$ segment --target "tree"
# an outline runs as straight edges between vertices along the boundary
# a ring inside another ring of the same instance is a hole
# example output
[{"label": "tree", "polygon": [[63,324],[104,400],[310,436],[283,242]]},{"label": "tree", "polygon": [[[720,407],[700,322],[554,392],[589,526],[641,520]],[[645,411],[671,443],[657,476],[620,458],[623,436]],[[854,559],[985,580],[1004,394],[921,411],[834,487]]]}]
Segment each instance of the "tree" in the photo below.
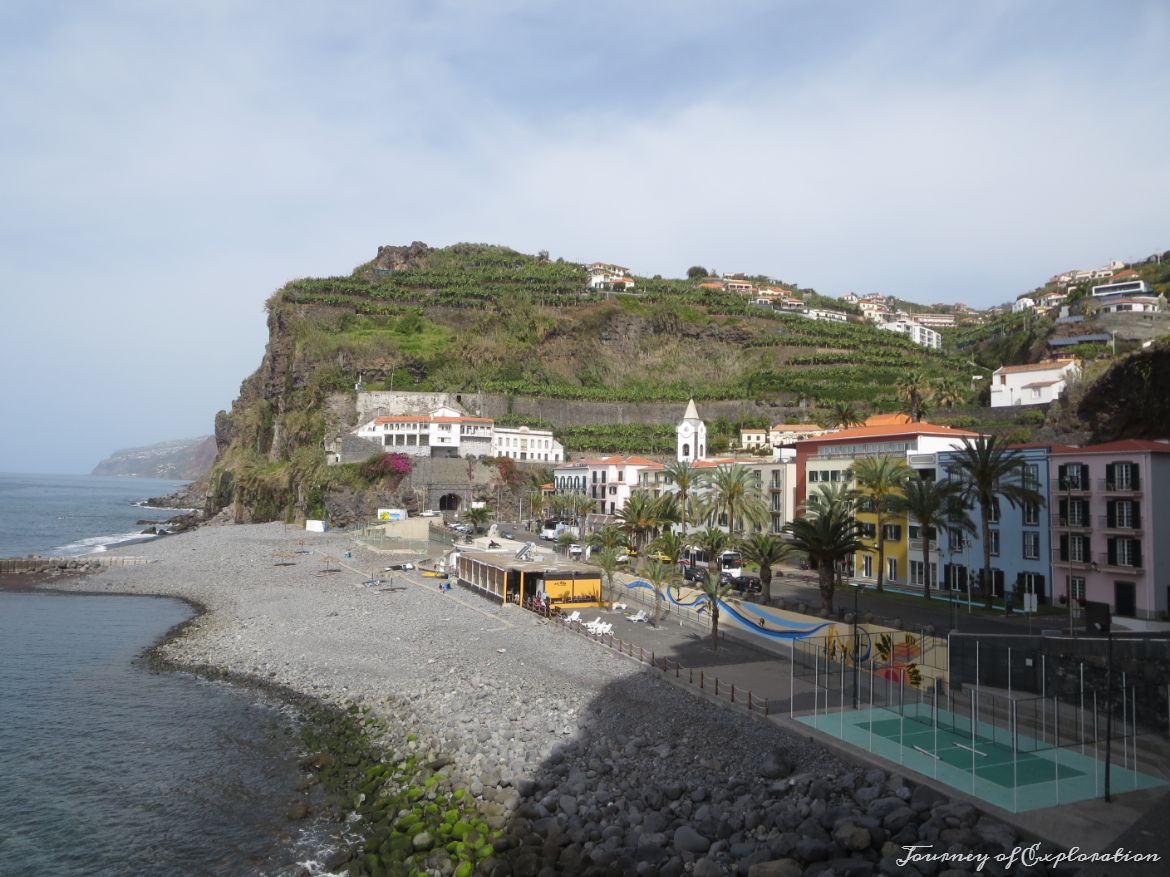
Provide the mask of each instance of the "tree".
[{"label": "tree", "polygon": [[688,516],[694,491],[702,485],[704,480],[701,471],[693,469],[687,461],[677,461],[664,467],[663,473],[667,480],[677,486],[678,510],[682,534],[685,539],[688,523]]},{"label": "tree", "polygon": [[894,511],[904,513],[917,522],[922,532],[924,571],[924,597],[929,600],[931,596],[931,572],[930,555],[932,539],[931,533],[949,527],[965,530],[973,530],[962,502],[960,485],[949,480],[925,479],[912,475],[905,482],[902,495],[893,498],[891,506]]},{"label": "tree", "polygon": [[1037,490],[1024,483],[1024,456],[1008,447],[999,439],[980,435],[976,440],[965,440],[963,447],[956,452],[952,459],[955,474],[960,478],[964,500],[970,505],[978,505],[982,543],[983,564],[980,573],[980,588],[985,600],[985,605],[990,609],[992,598],[991,577],[991,512],[1000,498],[1004,499],[1014,508],[1025,504],[1044,505],[1044,496]]},{"label": "tree", "polygon": [[745,560],[759,566],[762,589],[762,596],[765,603],[769,603],[772,597],[771,593],[772,567],[780,563],[791,554],[792,548],[787,542],[772,534],[759,533],[750,536],[742,542],[741,550]]},{"label": "tree", "polygon": [[852,467],[852,472],[859,496],[872,505],[872,511],[876,516],[875,528],[876,532],[878,557],[877,591],[882,593],[884,584],[885,550],[884,528],[888,517],[893,511],[891,503],[902,495],[905,482],[913,473],[904,460],[887,455],[859,458]]},{"label": "tree", "polygon": [[707,598],[707,603],[711,616],[713,650],[718,651],[718,625],[720,610],[720,601],[730,593],[731,585],[721,583],[718,568],[718,558],[733,543],[728,534],[715,527],[709,527],[699,535],[697,542],[706,553],[709,565],[706,577],[701,584],[701,590]]},{"label": "tree", "polygon": [[[669,560],[669,566],[672,574],[668,584],[678,584],[678,563],[685,547],[683,538],[678,534],[668,531],[660,535],[652,542],[650,547],[654,551],[667,556]],[[678,595],[676,591],[676,600]]]},{"label": "tree", "polygon": [[936,380],[934,389],[932,393],[932,401],[949,409],[957,405],[962,405],[966,400],[968,394],[962,382],[954,378],[944,377]]},{"label": "tree", "polygon": [[817,565],[819,590],[822,598],[822,614],[832,616],[836,568],[838,563],[863,546],[860,540],[860,528],[854,519],[848,502],[834,501],[829,491],[823,491],[820,500],[805,504],[805,514],[784,527],[792,535],[794,547],[806,552]]},{"label": "tree", "polygon": [[611,606],[614,600],[614,589],[616,572],[619,566],[617,548],[604,547],[591,555],[591,560],[601,569],[606,585],[606,600]]},{"label": "tree", "polygon": [[705,267],[698,265],[694,265],[687,269],[687,278],[692,280],[697,279],[702,279],[710,275]]},{"label": "tree", "polygon": [[627,538],[620,527],[613,524],[611,524],[592,534],[590,541],[592,544],[603,549],[613,550],[617,554],[617,550],[626,544]]},{"label": "tree", "polygon": [[843,429],[862,425],[863,421],[854,403],[842,401],[834,403],[830,408],[826,422],[827,426]]},{"label": "tree", "polygon": [[475,531],[478,535],[483,525],[491,518],[491,512],[489,508],[485,506],[473,507],[464,512],[464,519],[473,525]]},{"label": "tree", "polygon": [[644,567],[643,572],[654,590],[654,615],[652,621],[653,626],[657,627],[661,616],[662,587],[669,587],[673,569],[670,565],[657,560],[655,560]]},{"label": "tree", "polygon": [[913,422],[920,422],[925,414],[930,397],[930,380],[923,371],[913,371],[906,374],[898,380],[897,387],[898,396],[906,402],[905,410]]},{"label": "tree", "polygon": [[572,501],[571,508],[578,523],[578,539],[584,540],[586,531],[585,526],[587,515],[596,509],[596,501],[584,494],[577,494],[572,497]]},{"label": "tree", "polygon": [[744,466],[733,464],[727,464],[716,467],[709,483],[711,493],[716,506],[727,514],[728,524],[728,532],[733,536],[738,532],[735,526],[738,518],[756,524],[761,524],[768,519],[768,513],[755,472]]},{"label": "tree", "polygon": [[616,515],[620,527],[627,536],[631,547],[640,552],[657,524],[655,500],[646,490],[633,490]]}]

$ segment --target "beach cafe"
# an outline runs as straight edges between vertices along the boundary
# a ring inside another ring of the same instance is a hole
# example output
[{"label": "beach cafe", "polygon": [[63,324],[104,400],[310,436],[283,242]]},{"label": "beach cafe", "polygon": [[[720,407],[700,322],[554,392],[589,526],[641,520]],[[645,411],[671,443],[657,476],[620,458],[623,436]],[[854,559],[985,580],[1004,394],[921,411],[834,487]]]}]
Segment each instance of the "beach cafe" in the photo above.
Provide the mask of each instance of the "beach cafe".
[{"label": "beach cafe", "polygon": [[554,557],[550,562],[517,560],[508,553],[464,551],[459,554],[456,566],[458,583],[502,603],[510,602],[530,608],[571,611],[575,609],[601,606],[601,573],[597,568]]}]

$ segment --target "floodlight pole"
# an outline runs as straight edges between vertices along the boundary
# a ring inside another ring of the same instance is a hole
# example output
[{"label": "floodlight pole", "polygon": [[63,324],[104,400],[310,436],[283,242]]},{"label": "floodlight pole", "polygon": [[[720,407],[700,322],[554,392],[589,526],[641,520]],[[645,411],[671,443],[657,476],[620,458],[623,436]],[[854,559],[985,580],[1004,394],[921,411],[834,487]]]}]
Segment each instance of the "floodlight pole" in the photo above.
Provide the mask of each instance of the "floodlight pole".
[{"label": "floodlight pole", "polygon": [[861,583],[854,581],[852,585],[854,592],[853,631],[853,665],[854,673],[853,696],[853,710],[857,710],[859,706],[858,694],[859,676],[859,668],[858,664],[859,654],[858,621],[859,606],[858,602],[859,594],[863,586]]},{"label": "floodlight pole", "polygon": [[1110,786],[1111,770],[1112,715],[1113,679],[1113,654],[1111,624],[1106,630],[1107,638],[1107,660],[1106,727],[1104,786],[1104,798],[1105,802],[1111,802]]}]

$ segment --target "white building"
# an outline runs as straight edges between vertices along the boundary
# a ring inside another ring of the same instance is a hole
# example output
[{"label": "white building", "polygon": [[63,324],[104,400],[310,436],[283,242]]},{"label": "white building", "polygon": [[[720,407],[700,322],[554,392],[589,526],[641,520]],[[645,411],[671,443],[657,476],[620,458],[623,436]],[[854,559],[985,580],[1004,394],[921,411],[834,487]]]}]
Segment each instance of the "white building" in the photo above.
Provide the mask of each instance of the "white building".
[{"label": "white building", "polygon": [[492,453],[492,435],[493,421],[489,418],[466,416],[455,408],[439,407],[427,415],[402,415],[377,417],[353,431],[356,436],[377,442],[387,452],[403,453],[411,456],[458,457],[469,455],[489,457]]},{"label": "white building", "polygon": [[622,266],[609,263],[596,262],[586,266],[590,276],[589,287],[593,289],[609,288],[614,289],[629,289],[635,287],[635,282],[630,275],[630,270]]},{"label": "white building", "polygon": [[769,431],[769,443],[774,449],[786,445],[815,436],[821,435],[832,431],[814,423],[802,423],[788,424],[778,423],[773,425]]},{"label": "white building", "polygon": [[763,428],[742,428],[740,431],[740,444],[743,449],[753,450],[763,448],[768,442],[768,430]]},{"label": "white building", "polygon": [[639,486],[639,473],[648,469],[663,469],[662,464],[642,457],[617,455],[569,462],[557,467],[554,472],[554,489],[557,494],[583,494],[596,501],[594,514],[612,516],[622,509],[632,490]]},{"label": "white building", "polygon": [[848,315],[842,312],[829,310],[813,309],[806,309],[800,312],[803,317],[815,320],[837,322],[848,322]]},{"label": "white building", "polygon": [[935,349],[941,349],[941,335],[937,331],[907,320],[897,320],[881,324],[877,327],[883,330],[896,332],[907,336],[915,343],[928,348]]},{"label": "white building", "polygon": [[560,463],[564,461],[564,450],[562,445],[554,439],[552,431],[527,427],[497,427],[493,429],[491,443],[491,455],[497,457],[507,457],[519,461],[534,461]]},{"label": "white building", "polygon": [[1050,403],[1061,395],[1069,378],[1079,373],[1079,368],[1075,360],[1057,360],[1027,365],[1005,366],[993,372],[990,392],[991,408]]},{"label": "white building", "polygon": [[1102,302],[1098,312],[1103,314],[1116,313],[1155,313],[1161,311],[1161,302],[1158,296],[1138,296],[1132,297],[1112,299]]},{"label": "white building", "polygon": [[956,319],[954,314],[946,313],[919,313],[914,317],[914,321],[920,325],[929,328],[940,328],[953,327],[956,323]]},{"label": "white building", "polygon": [[1020,313],[1029,309],[1035,308],[1036,304],[1035,300],[1029,296],[1020,296],[1013,304],[1011,309],[1013,313]]},{"label": "white building", "polygon": [[693,399],[688,401],[683,418],[676,428],[677,461],[693,462],[706,458],[707,434],[705,424],[698,416],[696,407]]}]

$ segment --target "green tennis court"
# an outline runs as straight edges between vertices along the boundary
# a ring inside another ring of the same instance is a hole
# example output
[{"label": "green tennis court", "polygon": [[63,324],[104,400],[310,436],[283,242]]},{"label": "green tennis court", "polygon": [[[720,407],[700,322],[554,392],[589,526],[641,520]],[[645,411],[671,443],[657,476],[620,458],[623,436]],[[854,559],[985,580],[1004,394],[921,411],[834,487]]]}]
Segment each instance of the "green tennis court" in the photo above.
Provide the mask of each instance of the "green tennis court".
[{"label": "green tennis court", "polygon": [[[866,708],[799,716],[798,720],[853,745],[1014,813],[1098,797],[1103,794],[1104,752],[1098,747],[1080,742],[1070,746],[1052,746],[1013,727],[1004,728],[922,703],[896,708]],[[1119,792],[1165,784],[1164,780],[1113,763],[1112,768],[1112,790]]]}]

